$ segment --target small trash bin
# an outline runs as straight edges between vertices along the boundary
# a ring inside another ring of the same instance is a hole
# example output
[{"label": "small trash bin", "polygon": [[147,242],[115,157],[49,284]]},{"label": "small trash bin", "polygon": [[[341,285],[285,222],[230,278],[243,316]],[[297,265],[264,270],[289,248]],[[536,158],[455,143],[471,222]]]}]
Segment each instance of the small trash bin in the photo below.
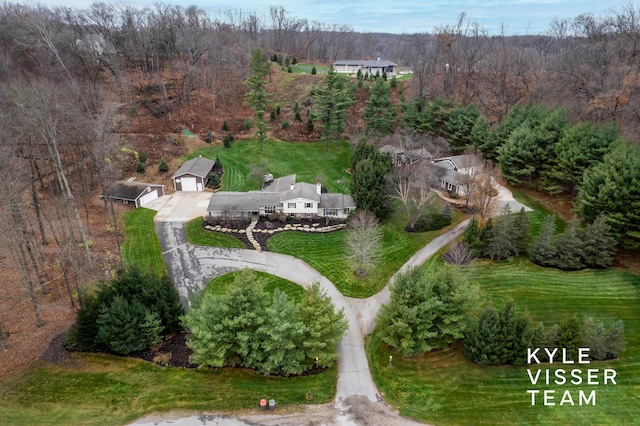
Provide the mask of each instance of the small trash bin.
[{"label": "small trash bin", "polygon": [[270,411],[274,411],[275,409],[275,401],[276,400],[273,399],[269,400],[269,407]]},{"label": "small trash bin", "polygon": [[265,412],[267,404],[267,400],[265,399],[261,399],[260,402],[260,409]]}]

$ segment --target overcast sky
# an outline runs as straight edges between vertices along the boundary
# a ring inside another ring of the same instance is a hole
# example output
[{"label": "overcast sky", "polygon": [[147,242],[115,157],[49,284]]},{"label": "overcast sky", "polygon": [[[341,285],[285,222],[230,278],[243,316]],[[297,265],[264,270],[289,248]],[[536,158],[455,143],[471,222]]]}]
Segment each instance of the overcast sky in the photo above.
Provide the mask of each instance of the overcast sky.
[{"label": "overcast sky", "polygon": [[[508,34],[539,34],[548,30],[553,19],[572,19],[583,13],[589,13],[598,16],[608,15],[613,11],[621,12],[623,8],[631,4],[637,9],[640,0],[405,0],[401,1],[387,0],[244,0],[237,1],[226,0],[175,0],[162,3],[186,6],[194,4],[216,15],[220,11],[240,9],[265,14],[271,5],[282,5],[291,16],[324,22],[330,24],[348,24],[357,32],[382,32],[399,33],[432,32],[436,26],[455,25],[460,14],[464,12],[470,20],[479,22],[490,34],[498,34],[503,24]],[[63,5],[84,9],[94,2],[89,0],[40,0],[39,3],[49,6]],[[152,6],[155,0],[121,0],[117,3],[143,6],[147,5]]]}]

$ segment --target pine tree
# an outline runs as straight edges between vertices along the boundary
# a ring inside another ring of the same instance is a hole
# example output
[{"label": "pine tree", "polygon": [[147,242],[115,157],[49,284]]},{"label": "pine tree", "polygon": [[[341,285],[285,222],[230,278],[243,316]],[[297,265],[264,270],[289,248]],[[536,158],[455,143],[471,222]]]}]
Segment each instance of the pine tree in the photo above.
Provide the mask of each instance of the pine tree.
[{"label": "pine tree", "polygon": [[543,223],[538,237],[529,249],[531,260],[535,263],[542,266],[549,267],[555,266],[557,262],[556,256],[557,254],[555,242],[555,217],[552,215],[548,215],[545,219]]},{"label": "pine tree", "polygon": [[617,242],[611,233],[611,228],[607,221],[607,217],[603,214],[599,214],[591,224],[587,225],[583,235],[583,257],[585,265],[590,268],[606,268],[612,265],[614,256],[616,249]]},{"label": "pine tree", "polygon": [[260,49],[256,49],[252,53],[250,64],[251,74],[243,83],[249,88],[249,92],[244,96],[249,107],[253,109],[256,122],[256,135],[260,144],[260,152],[262,152],[264,143],[266,141],[267,133],[269,128],[264,119],[265,112],[270,104],[269,97],[265,87],[264,78],[269,74],[270,68],[270,64],[267,57]]},{"label": "pine tree", "polygon": [[577,359],[578,352],[578,348],[582,347],[582,322],[575,316],[567,319],[559,325],[556,343],[557,343],[558,347],[567,349],[567,359]]},{"label": "pine tree", "polygon": [[350,83],[345,77],[338,74],[332,66],[328,70],[324,81],[315,93],[317,115],[322,123],[323,127],[323,139],[325,142],[325,149],[328,150],[329,142],[331,138],[335,138],[338,143],[340,135],[345,128],[345,119],[347,109],[352,105],[354,98],[353,89]]},{"label": "pine tree", "polygon": [[344,315],[343,309],[336,311],[331,299],[318,283],[314,282],[307,289],[300,302],[299,312],[300,316],[306,327],[306,332],[303,339],[303,347],[306,369],[311,369],[314,365],[325,368],[334,365],[338,356],[337,347],[348,327],[348,323]]},{"label": "pine tree", "polygon": [[493,260],[503,260],[518,253],[518,246],[515,238],[513,217],[508,203],[503,208],[493,227],[491,232],[488,237],[488,243],[485,250],[485,255]]},{"label": "pine tree", "polygon": [[169,171],[169,167],[165,159],[163,158],[161,158],[158,167],[158,171],[161,173],[165,173]]},{"label": "pine tree", "polygon": [[481,230],[477,218],[474,216],[465,230],[462,239],[469,249],[471,253],[474,257],[479,257],[483,253],[485,249],[480,238]]},{"label": "pine tree", "polygon": [[558,235],[556,241],[556,251],[557,255],[556,266],[561,269],[566,270],[579,270],[584,268],[583,257],[583,242],[578,232],[578,224],[575,218],[570,221],[570,222],[565,231]]},{"label": "pine tree", "polygon": [[370,97],[365,106],[363,113],[364,118],[367,120],[366,133],[373,133],[379,135],[386,135],[393,132],[394,122],[396,115],[396,111],[395,106],[391,103],[390,94],[390,89],[384,80],[380,79],[370,88]]}]

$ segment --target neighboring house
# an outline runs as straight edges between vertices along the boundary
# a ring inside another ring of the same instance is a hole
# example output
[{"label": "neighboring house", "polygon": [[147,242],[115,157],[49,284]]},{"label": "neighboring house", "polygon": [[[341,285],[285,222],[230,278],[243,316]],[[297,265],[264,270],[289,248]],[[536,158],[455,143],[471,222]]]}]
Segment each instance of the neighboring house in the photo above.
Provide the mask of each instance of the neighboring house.
[{"label": "neighboring house", "polygon": [[106,53],[107,54],[112,54],[116,53],[115,48],[111,42],[107,41],[103,35],[98,33],[91,33],[86,35],[81,39],[76,39],[75,43],[77,47],[81,50],[92,54],[99,57]]},{"label": "neighboring house", "polygon": [[433,158],[432,154],[424,148],[411,150],[406,150],[402,148],[391,145],[385,145],[379,149],[379,152],[384,153],[388,153],[391,157],[394,166],[398,167],[402,167],[413,164],[419,161],[424,160],[431,162]]},{"label": "neighboring house", "polygon": [[478,156],[472,155],[460,155],[458,156],[444,157],[433,160],[433,164],[431,168],[431,173],[438,181],[438,185],[443,189],[455,195],[466,196],[466,188],[468,188],[467,182],[477,174],[478,169],[482,164],[481,160]]},{"label": "neighboring house", "polygon": [[245,217],[257,215],[265,216],[274,213],[280,213],[295,217],[306,218],[327,217],[346,218],[356,207],[354,200],[350,195],[337,193],[322,193],[321,183],[311,184],[303,182],[296,183],[296,175],[289,175],[266,182],[260,191],[238,192],[217,192],[212,196],[208,209],[209,215],[215,217]]},{"label": "neighboring house", "polygon": [[360,70],[362,74],[375,75],[378,73],[381,77],[384,72],[389,77],[397,75],[397,69],[398,65],[390,61],[384,60],[380,60],[379,58],[376,60],[339,60],[333,63],[333,67],[337,73],[357,74],[358,70]]},{"label": "neighboring house", "polygon": [[104,198],[120,201],[127,204],[134,203],[136,208],[142,207],[149,202],[158,198],[159,197],[164,195],[164,185],[146,183],[131,181],[116,181],[111,185],[103,195]]},{"label": "neighboring house", "polygon": [[197,157],[186,162],[172,176],[175,191],[203,191],[207,184],[216,161],[201,157]]}]

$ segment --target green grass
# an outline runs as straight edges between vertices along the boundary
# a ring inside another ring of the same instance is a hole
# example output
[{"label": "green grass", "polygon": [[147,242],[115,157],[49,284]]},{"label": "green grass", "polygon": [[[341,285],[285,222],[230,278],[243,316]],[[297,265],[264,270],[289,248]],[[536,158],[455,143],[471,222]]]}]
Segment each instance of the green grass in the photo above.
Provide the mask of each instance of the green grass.
[{"label": "green grass", "polygon": [[266,141],[262,154],[259,150],[259,144],[254,141],[235,141],[229,149],[221,146],[206,148],[192,152],[188,158],[193,158],[201,155],[207,158],[214,159],[218,158],[222,164],[224,172],[221,183],[223,191],[244,191],[260,189],[260,182],[247,180],[251,164],[259,164],[262,160],[267,162],[266,172],[273,174],[276,178],[295,173],[299,182],[316,183],[317,176],[323,176],[323,185],[331,192],[349,193],[350,174],[345,173],[350,164],[351,150],[347,142],[341,142],[337,149],[335,143],[331,143],[328,151],[325,151],[325,146],[323,142],[299,143],[272,141]]},{"label": "green grass", "polygon": [[[265,286],[264,290],[272,295],[276,288],[287,295],[288,299],[297,303],[300,301],[305,292],[304,288],[290,281],[270,274],[259,271],[254,271],[259,278],[263,280]],[[204,292],[219,295],[224,294],[228,285],[232,283],[240,272],[239,271],[225,274],[218,277],[209,282]]]},{"label": "green grass", "polygon": [[187,238],[190,242],[197,245],[232,248],[246,248],[245,244],[233,236],[231,235],[217,232],[207,231],[202,226],[204,219],[201,216],[188,222],[185,230]]},{"label": "green grass", "polygon": [[[618,386],[547,386],[531,385],[525,367],[480,367],[467,361],[459,344],[450,350],[431,353],[418,357],[402,359],[394,356],[393,367],[388,368],[388,357],[392,354],[375,333],[367,341],[367,350],[373,377],[386,400],[404,415],[437,425],[456,425],[485,424],[489,425],[534,424],[560,425],[571,424],[602,424],[611,425],[636,424],[640,414],[640,319],[638,308],[640,304],[640,277],[618,269],[595,271],[565,272],[537,267],[523,258],[509,262],[496,262],[482,261],[472,267],[472,281],[476,282],[484,292],[488,301],[499,307],[507,300],[513,300],[518,312],[527,313],[535,321],[543,321],[548,325],[559,322],[571,315],[589,315],[602,320],[620,319],[624,321],[628,347],[619,360],[608,362],[594,362],[582,368],[614,368],[617,372]],[[578,389],[597,391],[597,406],[532,406],[528,389],[555,389],[557,405],[565,389],[569,390],[577,401]]]},{"label": "green grass", "polygon": [[[291,404],[328,403],[334,396],[337,377],[336,367],[319,374],[293,378],[266,377],[244,369],[190,369],[163,367],[137,359],[116,357],[102,354],[72,353],[69,361],[59,366],[40,361],[28,368],[3,380],[0,384],[0,424],[16,425],[123,425],[150,413],[180,410],[188,414],[192,411],[229,411],[254,409],[257,415],[260,398],[275,399],[277,408]],[[313,401],[306,401],[306,392],[312,390]]]},{"label": "green grass", "polygon": [[524,192],[513,188],[512,193],[515,199],[533,209],[533,211],[527,213],[529,217],[531,225],[532,235],[536,236],[538,235],[542,224],[547,216],[552,215],[556,217],[556,233],[562,232],[566,227],[566,222],[563,218],[541,203],[528,195]]},{"label": "green grass", "polygon": [[[292,69],[292,73],[300,73],[311,74],[311,71],[314,66],[313,64],[308,64],[298,63],[294,65],[290,65],[291,69]],[[322,74],[328,72],[328,66],[315,65],[317,74]],[[287,67],[283,65],[283,68],[286,72]]]},{"label": "green grass", "polygon": [[[348,266],[345,259],[344,245],[345,231],[340,231],[324,234],[307,234],[295,232],[284,232],[273,236],[266,242],[270,251],[293,255],[308,263],[335,284],[338,289],[345,295],[351,297],[364,298],[375,294],[385,287],[393,274],[417,251],[434,238],[451,227],[442,230],[422,233],[406,233],[403,228],[406,224],[403,214],[398,211],[382,225],[383,231],[383,251],[379,265],[364,277],[357,276]],[[460,214],[454,211],[453,224],[460,222],[464,217]]]},{"label": "green grass", "polygon": [[125,224],[125,229],[124,231],[125,239],[122,245],[123,256],[126,264],[131,265],[136,264],[144,271],[149,271],[158,274],[166,274],[166,267],[163,260],[161,247],[155,230],[155,226],[153,220],[156,212],[152,210],[143,208],[139,208],[128,212],[124,214]]}]

